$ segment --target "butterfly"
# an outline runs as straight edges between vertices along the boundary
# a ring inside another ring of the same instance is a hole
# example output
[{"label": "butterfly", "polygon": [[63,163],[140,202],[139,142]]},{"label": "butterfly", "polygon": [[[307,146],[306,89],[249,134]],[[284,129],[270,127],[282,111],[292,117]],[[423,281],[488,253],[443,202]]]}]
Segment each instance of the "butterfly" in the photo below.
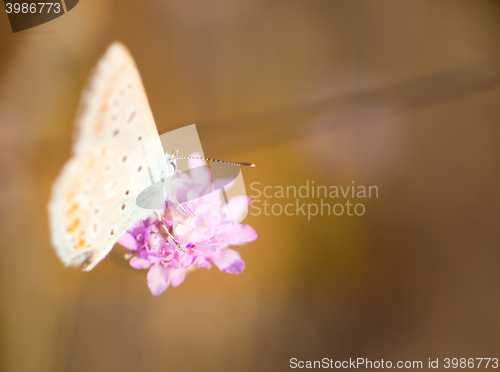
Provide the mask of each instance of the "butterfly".
[{"label": "butterfly", "polygon": [[143,143],[147,143],[149,164],[136,164],[138,172],[148,182],[150,170],[156,179],[167,176],[172,171],[167,164],[156,126],[139,73],[131,55],[123,44],[116,42],[110,46],[96,67],[83,93],[77,115],[72,157],[65,165],[53,187],[51,199],[49,203],[49,214],[52,244],[62,262],[68,266],[83,266],[86,271],[90,270],[106,256],[123,233],[138,220],[147,218],[152,211],[140,207],[135,203],[129,173],[131,152]]},{"label": "butterfly", "polygon": [[[71,159],[66,163],[53,186],[51,199],[48,206],[52,244],[58,256],[66,266],[82,266],[85,271],[89,271],[107,255],[122,235],[139,221],[156,215],[170,238],[182,249],[170,233],[156,210],[145,208],[137,203],[136,196],[151,185],[165,183],[176,171],[178,159],[188,159],[189,157],[180,158],[175,151],[171,154],[165,154],[139,72],[130,53],[122,43],[115,42],[108,49],[96,67],[82,95],[76,121],[76,127]],[[241,166],[254,166],[250,163],[239,163],[221,162]],[[213,159],[201,158],[210,161],[222,162]]]}]

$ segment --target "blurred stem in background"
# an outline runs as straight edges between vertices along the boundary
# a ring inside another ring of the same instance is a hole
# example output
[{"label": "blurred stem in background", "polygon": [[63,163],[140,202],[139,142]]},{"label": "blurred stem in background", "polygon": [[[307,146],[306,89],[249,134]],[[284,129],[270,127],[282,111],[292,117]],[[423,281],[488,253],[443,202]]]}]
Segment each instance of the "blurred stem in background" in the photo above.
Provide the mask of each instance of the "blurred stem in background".
[{"label": "blurred stem in background", "polygon": [[[485,60],[485,62],[452,71],[445,71],[415,78],[389,85],[356,90],[351,93],[343,93],[314,102],[304,103],[298,102],[293,106],[244,118],[236,118],[219,122],[200,122],[199,129],[200,136],[209,143],[217,143],[220,137],[220,133],[225,133],[233,139],[223,145],[229,151],[236,151],[241,148],[243,144],[248,147],[257,148],[308,136],[311,132],[305,130],[304,124],[310,122],[314,117],[332,113],[334,119],[336,110],[342,110],[342,118],[341,125],[353,125],[360,124],[358,111],[367,106],[374,106],[388,104],[399,110],[410,110],[430,105],[437,104],[486,89],[494,88],[500,84],[500,69],[497,65]],[[337,121],[333,120],[321,127],[319,131],[331,131],[338,127]]]}]

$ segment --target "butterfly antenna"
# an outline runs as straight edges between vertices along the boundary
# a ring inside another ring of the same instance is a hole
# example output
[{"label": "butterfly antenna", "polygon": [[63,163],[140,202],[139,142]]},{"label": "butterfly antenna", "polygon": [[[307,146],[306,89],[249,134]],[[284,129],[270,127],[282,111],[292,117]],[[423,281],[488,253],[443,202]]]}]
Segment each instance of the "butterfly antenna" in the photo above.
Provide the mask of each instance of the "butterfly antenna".
[{"label": "butterfly antenna", "polygon": [[160,223],[164,230],[174,243],[178,248],[184,252],[186,252],[186,251],[178,242],[169,231],[162,218],[158,212],[156,210],[155,213]]},{"label": "butterfly antenna", "polygon": [[255,167],[256,165],[252,163],[244,162],[235,162],[223,161],[215,159],[202,157],[193,157],[189,156],[187,157],[177,157],[176,159],[180,160],[189,159],[206,160],[206,161],[222,163],[232,165],[243,167]]}]

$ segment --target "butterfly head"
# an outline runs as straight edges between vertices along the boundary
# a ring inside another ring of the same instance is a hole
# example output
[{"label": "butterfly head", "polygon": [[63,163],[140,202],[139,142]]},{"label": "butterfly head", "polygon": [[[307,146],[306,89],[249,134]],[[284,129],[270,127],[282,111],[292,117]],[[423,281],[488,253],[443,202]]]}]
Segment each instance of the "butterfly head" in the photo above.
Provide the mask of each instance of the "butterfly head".
[{"label": "butterfly head", "polygon": [[167,153],[165,155],[167,164],[172,172],[170,173],[175,173],[177,169],[178,150],[173,149],[171,154]]}]

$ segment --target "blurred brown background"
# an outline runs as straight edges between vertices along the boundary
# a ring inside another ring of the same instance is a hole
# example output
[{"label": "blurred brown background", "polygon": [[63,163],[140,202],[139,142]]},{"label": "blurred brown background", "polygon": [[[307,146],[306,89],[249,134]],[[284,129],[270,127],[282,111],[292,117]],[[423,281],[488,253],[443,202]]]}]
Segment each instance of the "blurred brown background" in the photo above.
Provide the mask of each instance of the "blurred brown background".
[{"label": "blurred brown background", "polygon": [[[0,15],[0,350],[0,369],[7,371],[288,371],[290,357],[302,360],[364,358],[398,361],[453,357],[500,357],[500,236],[500,145],[500,4],[496,1],[368,1],[311,0],[115,1],[83,0],[63,17],[36,28],[12,35],[6,14]],[[49,244],[47,205],[52,183],[69,155],[78,99],[90,71],[107,46],[116,39],[126,43],[137,61],[161,133],[196,122],[207,157],[256,162],[257,168],[244,171],[246,184],[303,186],[308,179],[318,185],[378,185],[380,198],[365,201],[366,215],[359,217],[248,216],[245,221],[258,231],[259,240],[239,249],[247,265],[245,273],[237,276],[220,273],[216,268],[189,273],[185,283],[154,298],[146,285],[146,272],[129,268],[115,252],[89,273],[63,268]]]}]

